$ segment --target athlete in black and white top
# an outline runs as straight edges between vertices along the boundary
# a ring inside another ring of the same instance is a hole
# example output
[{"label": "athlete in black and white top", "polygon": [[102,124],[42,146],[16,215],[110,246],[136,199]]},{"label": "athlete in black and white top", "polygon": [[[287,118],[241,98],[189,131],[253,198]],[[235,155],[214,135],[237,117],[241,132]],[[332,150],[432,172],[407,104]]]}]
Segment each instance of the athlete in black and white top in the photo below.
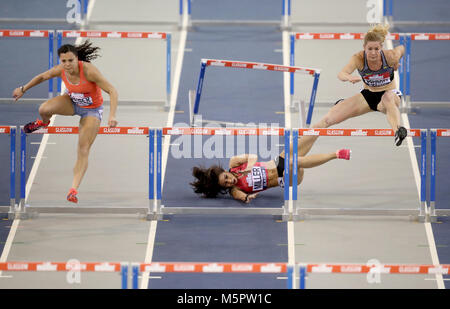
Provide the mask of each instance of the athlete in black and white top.
[{"label": "athlete in black and white top", "polygon": [[[320,121],[311,126],[314,128],[326,128],[339,123],[350,118],[362,115],[372,111],[378,111],[386,114],[387,119],[391,127],[395,132],[395,143],[398,147],[407,135],[407,130],[400,123],[400,112],[398,107],[401,101],[402,94],[396,87],[394,81],[394,71],[399,67],[399,62],[405,51],[404,46],[400,45],[391,50],[383,50],[382,48],[385,38],[388,33],[389,26],[376,25],[365,34],[364,39],[363,50],[353,55],[347,65],[339,72],[338,77],[341,81],[355,83],[363,81],[364,85],[363,89],[357,94],[346,99],[339,100]],[[302,156],[308,153],[318,136],[303,136],[299,141]],[[360,76],[356,76],[352,74],[357,69]]]}]

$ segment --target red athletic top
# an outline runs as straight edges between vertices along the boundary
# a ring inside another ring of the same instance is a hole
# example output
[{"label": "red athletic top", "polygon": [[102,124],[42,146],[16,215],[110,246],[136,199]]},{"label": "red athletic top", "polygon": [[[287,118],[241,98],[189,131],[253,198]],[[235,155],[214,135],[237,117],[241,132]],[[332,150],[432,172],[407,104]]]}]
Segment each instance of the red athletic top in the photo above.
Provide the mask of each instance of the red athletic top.
[{"label": "red athletic top", "polygon": [[265,163],[257,162],[253,166],[251,172],[246,173],[242,173],[247,167],[247,163],[244,163],[239,166],[230,169],[230,172],[236,174],[238,179],[236,186],[241,190],[249,194],[260,191],[266,190],[268,186],[268,173]]},{"label": "red athletic top", "polygon": [[80,76],[80,82],[77,84],[71,84],[68,80],[63,69],[62,74],[62,79],[67,89],[67,92],[71,99],[73,103],[83,108],[97,108],[103,104],[103,99],[101,89],[96,83],[91,82],[87,80],[84,74],[83,63],[82,61],[78,61],[79,70]]}]

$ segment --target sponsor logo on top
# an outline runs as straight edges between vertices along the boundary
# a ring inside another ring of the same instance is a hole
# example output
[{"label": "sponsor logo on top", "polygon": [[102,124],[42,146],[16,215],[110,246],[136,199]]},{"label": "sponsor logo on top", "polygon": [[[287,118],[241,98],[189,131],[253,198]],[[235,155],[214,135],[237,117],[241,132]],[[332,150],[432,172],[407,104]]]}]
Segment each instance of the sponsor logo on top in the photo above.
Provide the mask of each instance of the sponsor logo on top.
[{"label": "sponsor logo on top", "polygon": [[309,129],[311,130],[307,130],[303,132],[303,135],[308,136],[317,136],[321,133],[320,132],[319,130]]},{"label": "sponsor logo on top", "polygon": [[5,133],[6,132],[6,128],[0,128],[0,133]]},{"label": "sponsor logo on top", "polygon": [[46,263],[38,264],[36,268],[37,270],[38,271],[56,271],[57,269],[57,265],[49,262],[44,262]]},{"label": "sponsor logo on top", "polygon": [[143,37],[143,33],[139,32],[128,32],[127,35],[128,38],[141,38]]},{"label": "sponsor logo on top", "polygon": [[222,272],[224,271],[224,267],[223,265],[219,265],[215,263],[211,263],[213,264],[208,264],[203,266],[203,272]]},{"label": "sponsor logo on top", "polygon": [[246,68],[247,66],[247,64],[246,63],[232,62],[231,65],[233,67]]},{"label": "sponsor logo on top", "polygon": [[25,34],[25,32],[23,31],[9,31],[10,36],[24,36]]},{"label": "sponsor logo on top", "polygon": [[263,265],[261,266],[260,271],[263,272],[280,272],[281,270],[281,266],[270,263],[272,264]]},{"label": "sponsor logo on top", "polygon": [[174,267],[174,271],[180,271],[178,272],[189,271],[194,271],[195,269],[195,265],[193,264],[175,264]]},{"label": "sponsor logo on top", "polygon": [[334,39],[335,37],[336,36],[332,33],[321,33],[320,35],[319,33],[319,38],[322,39]]},{"label": "sponsor logo on top", "polygon": [[253,270],[253,265],[251,264],[232,264],[231,267],[231,271],[236,272],[252,272]]},{"label": "sponsor logo on top", "polygon": [[118,127],[114,127],[116,128],[104,128],[103,131],[105,133],[120,133],[121,131],[122,130]]},{"label": "sponsor logo on top", "polygon": [[360,130],[351,131],[351,136],[367,136],[367,131],[366,131],[359,129]]},{"label": "sponsor logo on top", "polygon": [[388,136],[392,135],[392,131],[388,129],[384,130],[375,130],[375,136]]},{"label": "sponsor logo on top", "polygon": [[341,272],[344,273],[360,273],[362,269],[362,267],[358,265],[342,265],[340,268]]},{"label": "sponsor logo on top", "polygon": [[7,269],[10,270],[27,270],[29,269],[29,265],[26,263],[8,263],[7,265]]},{"label": "sponsor logo on top", "polygon": [[437,33],[435,36],[436,40],[450,40],[450,33],[440,34],[442,33]]},{"label": "sponsor logo on top", "polygon": [[338,136],[343,136],[345,131],[343,130],[327,130],[327,135]]},{"label": "sponsor logo on top", "polygon": [[127,130],[127,133],[130,134],[142,134],[144,133],[144,129],[142,129],[135,127],[137,128],[132,128]]},{"label": "sponsor logo on top", "polygon": [[73,128],[70,127],[66,128],[63,127],[61,128],[56,127],[58,128],[55,128],[55,133],[71,133],[73,132]]},{"label": "sponsor logo on top", "polygon": [[441,136],[450,136],[450,130],[445,130],[441,132]]},{"label": "sponsor logo on top", "polygon": [[121,38],[122,34],[119,32],[111,32],[107,34],[107,37],[110,38]]}]

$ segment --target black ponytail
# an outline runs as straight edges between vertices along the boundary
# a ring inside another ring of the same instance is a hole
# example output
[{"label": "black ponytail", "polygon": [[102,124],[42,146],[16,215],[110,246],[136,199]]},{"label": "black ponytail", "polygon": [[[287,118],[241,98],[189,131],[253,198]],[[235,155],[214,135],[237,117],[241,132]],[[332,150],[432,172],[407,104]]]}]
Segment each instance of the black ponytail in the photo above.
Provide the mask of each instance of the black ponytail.
[{"label": "black ponytail", "polygon": [[76,46],[69,44],[62,45],[58,50],[58,57],[62,53],[72,52],[75,56],[77,56],[80,61],[89,62],[99,57],[98,51],[101,49],[98,47],[92,46],[92,43],[88,40],[83,43],[83,44]]},{"label": "black ponytail", "polygon": [[225,194],[230,190],[227,188],[225,188],[219,185],[219,175],[225,171],[223,168],[217,165],[214,165],[207,169],[202,167],[194,167],[192,172],[193,176],[198,180],[189,184],[193,187],[194,192],[202,195],[207,198],[215,198],[220,193]]}]

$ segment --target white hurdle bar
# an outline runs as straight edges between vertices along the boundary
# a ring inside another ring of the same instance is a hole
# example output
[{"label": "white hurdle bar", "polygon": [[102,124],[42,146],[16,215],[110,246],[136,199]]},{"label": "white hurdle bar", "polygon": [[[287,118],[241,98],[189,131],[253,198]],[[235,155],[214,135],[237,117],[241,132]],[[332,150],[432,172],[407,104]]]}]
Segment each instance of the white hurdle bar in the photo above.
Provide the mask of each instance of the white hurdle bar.
[{"label": "white hurdle bar", "polygon": [[[192,89],[189,93],[189,97],[190,125],[193,127],[197,125],[201,125],[198,114],[199,110],[201,96],[203,89],[203,85],[205,77],[206,69],[209,66],[246,69],[274,71],[295,74],[293,73],[310,75],[314,78],[312,92],[311,91],[310,104],[308,114],[309,124],[311,119],[315,101],[320,75],[320,69],[302,67],[278,65],[279,64],[272,64],[256,62],[250,62],[230,60],[206,59],[202,59],[197,88],[195,95],[195,100],[193,103],[194,97]],[[292,96],[291,98],[291,108],[293,108]]]},{"label": "white hurdle bar", "polygon": [[[166,111],[169,111],[171,90],[171,33],[159,32],[151,32],[107,31],[101,31],[89,30],[85,31],[71,30],[57,30],[57,48],[61,47],[63,38],[91,38],[130,39],[158,39],[166,41],[166,95],[164,107]],[[57,92],[61,93],[61,79],[58,77],[58,85]],[[57,63],[59,63],[59,59],[58,57]]]}]

